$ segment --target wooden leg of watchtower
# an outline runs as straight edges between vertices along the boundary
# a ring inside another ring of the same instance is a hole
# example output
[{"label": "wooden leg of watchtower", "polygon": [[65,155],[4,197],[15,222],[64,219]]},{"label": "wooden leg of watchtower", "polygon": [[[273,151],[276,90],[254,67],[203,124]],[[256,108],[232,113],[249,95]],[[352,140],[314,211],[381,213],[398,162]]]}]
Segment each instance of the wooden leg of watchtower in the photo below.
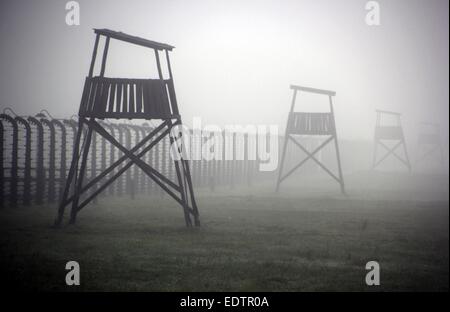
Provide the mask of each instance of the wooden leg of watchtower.
[{"label": "wooden leg of watchtower", "polygon": [[77,134],[75,140],[72,156],[72,160],[67,179],[65,183],[65,186],[61,200],[58,210],[58,214],[54,224],[55,227],[59,227],[61,225],[64,214],[66,203],[73,181],[76,180],[77,171],[78,171],[79,150],[82,132],[83,126],[83,120],[84,119],[80,118],[79,123]]},{"label": "wooden leg of watchtower", "polygon": [[88,126],[88,131],[85,140],[83,144],[82,152],[82,156],[79,173],[78,174],[78,178],[76,182],[74,193],[74,198],[72,203],[71,214],[69,223],[74,224],[76,220],[76,216],[78,211],[78,205],[80,196],[80,192],[82,188],[83,184],[84,175],[86,170],[87,161],[92,135],[93,130],[91,125],[89,121]]},{"label": "wooden leg of watchtower", "polygon": [[188,227],[192,227],[192,221],[190,217],[189,204],[189,202],[186,188],[184,172],[181,170],[180,165],[181,161],[179,160],[175,160],[175,165],[177,173],[177,176],[180,188],[181,199],[185,218],[186,226]]},{"label": "wooden leg of watchtower", "polygon": [[279,190],[280,185],[282,176],[283,170],[286,154],[287,147],[288,141],[288,135],[287,130],[284,139],[280,165],[278,175],[277,183],[276,188],[276,192],[280,191]]},{"label": "wooden leg of watchtower", "polygon": [[336,152],[336,153],[338,169],[341,192],[341,193],[345,195],[346,194],[345,189],[344,180],[342,172],[340,154],[339,147],[337,137],[335,133],[334,139]]},{"label": "wooden leg of watchtower", "polygon": [[405,140],[404,139],[402,140],[404,151],[405,157],[407,166],[410,173],[411,173],[412,170],[408,154]]},{"label": "wooden leg of watchtower", "polygon": [[372,170],[374,170],[376,166],[377,154],[378,143],[377,138],[375,138],[374,143],[373,160],[372,166]]},{"label": "wooden leg of watchtower", "polygon": [[332,116],[333,124],[332,123],[333,130],[333,134],[335,146],[337,161],[339,177],[341,192],[341,193],[345,195],[346,193],[345,191],[344,180],[342,172],[340,154],[338,142],[337,131],[335,125],[335,119],[333,106],[332,102],[332,98],[333,97],[329,96],[329,100],[330,110]]},{"label": "wooden leg of watchtower", "polygon": [[[198,209],[195,198],[189,163],[183,156],[184,154],[183,146],[178,146],[177,140],[172,138],[171,144],[175,143],[176,147],[176,150],[179,154],[181,159],[180,160],[183,176],[183,180],[185,187],[185,193],[186,203],[189,204],[188,199],[190,197],[192,208],[192,213],[194,218],[194,222],[195,226],[200,226],[199,214]],[[181,125],[181,121],[178,121],[177,124]]]},{"label": "wooden leg of watchtower", "polygon": [[[187,228],[192,226],[192,222],[190,218],[189,207],[188,208],[187,195],[185,190],[184,175],[185,174],[181,175],[180,164],[180,160],[174,159],[174,163],[179,186],[185,219],[186,224]],[[176,138],[173,137],[172,129],[174,125],[173,125],[171,121],[169,121],[169,133],[170,143],[172,147],[175,141],[175,152],[179,154],[179,156],[182,156],[181,150],[179,148],[176,142]]]},{"label": "wooden leg of watchtower", "polygon": [[179,176],[177,172],[180,188],[181,198],[182,200],[185,217],[186,224],[188,227],[192,227],[192,221],[190,215],[191,213],[189,205],[189,201],[188,186],[186,180],[186,173],[183,168],[182,161],[182,159],[174,162],[176,162],[176,168],[178,168]]},{"label": "wooden leg of watchtower", "polygon": [[372,170],[374,170],[376,166],[377,155],[378,143],[377,130],[379,126],[380,122],[380,115],[381,114],[377,113],[376,123],[375,126],[374,143],[373,157]]},{"label": "wooden leg of watchtower", "polygon": [[282,175],[286,154],[287,146],[289,138],[289,133],[291,117],[291,114],[294,110],[297,94],[297,90],[294,90],[292,99],[291,106],[286,126],[284,141],[282,155],[282,157],[279,170],[278,178],[276,188],[276,192],[278,192],[280,186]]},{"label": "wooden leg of watchtower", "polygon": [[200,226],[199,214],[194,194],[193,188],[190,171],[189,165],[187,160],[183,159],[182,160],[183,168],[185,173],[186,181],[187,179],[187,184],[189,191],[193,211],[194,221],[195,226]]}]

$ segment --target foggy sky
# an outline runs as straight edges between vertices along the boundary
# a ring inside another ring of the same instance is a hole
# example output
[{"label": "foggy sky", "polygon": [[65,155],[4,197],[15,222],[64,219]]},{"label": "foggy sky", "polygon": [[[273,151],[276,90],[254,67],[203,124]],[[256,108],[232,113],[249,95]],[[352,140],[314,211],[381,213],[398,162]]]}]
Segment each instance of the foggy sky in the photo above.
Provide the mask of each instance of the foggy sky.
[{"label": "foggy sky", "polygon": [[[381,1],[381,26],[370,27],[365,24],[365,0],[254,1],[156,0],[140,1],[79,1],[81,9],[81,26],[69,26],[65,24],[65,1],[1,1],[0,5],[0,68],[1,72],[0,107],[12,107],[18,114],[29,115],[46,108],[56,117],[68,117],[78,111],[84,78],[87,74],[95,37],[91,28],[107,28],[174,45],[171,57],[178,102],[185,123],[191,124],[193,116],[202,116],[204,123],[224,124],[278,124],[283,134],[292,94],[289,84],[297,84],[336,91],[335,108],[339,138],[351,139],[372,139],[376,108],[402,112],[404,125],[413,142],[417,123],[428,120],[439,122],[448,141],[449,90],[448,0],[397,0]],[[152,51],[128,45],[112,40],[105,76],[120,77],[147,77],[154,72]]]}]

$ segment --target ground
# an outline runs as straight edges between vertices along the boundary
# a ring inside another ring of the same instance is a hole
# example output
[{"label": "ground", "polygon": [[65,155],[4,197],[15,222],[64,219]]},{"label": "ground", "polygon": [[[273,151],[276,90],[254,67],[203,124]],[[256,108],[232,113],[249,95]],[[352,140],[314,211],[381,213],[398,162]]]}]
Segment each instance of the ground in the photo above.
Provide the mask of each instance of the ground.
[{"label": "ground", "polygon": [[[203,226],[191,229],[185,228],[181,209],[169,198],[160,196],[129,198],[103,198],[81,211],[76,225],[55,229],[50,228],[55,215],[56,205],[9,208],[0,211],[0,258],[2,286],[12,290],[69,291],[350,291],[448,291],[449,279],[449,229],[448,176],[412,176],[405,174],[361,174],[348,177],[347,196],[340,195],[338,187],[332,183],[316,188],[298,181],[287,185],[277,194],[273,191],[274,185],[269,181],[250,186],[220,187],[214,192],[204,189],[196,190]],[[81,286],[71,287],[65,285],[65,263],[70,260],[79,261],[81,269]],[[365,285],[365,264],[373,259],[381,265],[381,286],[369,287]]]}]

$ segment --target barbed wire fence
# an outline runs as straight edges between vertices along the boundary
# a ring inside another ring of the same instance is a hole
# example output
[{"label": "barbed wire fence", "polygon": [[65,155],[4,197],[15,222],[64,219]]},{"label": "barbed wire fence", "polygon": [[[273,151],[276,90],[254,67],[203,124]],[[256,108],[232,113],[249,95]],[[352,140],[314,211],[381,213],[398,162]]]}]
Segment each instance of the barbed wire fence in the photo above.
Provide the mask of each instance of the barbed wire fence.
[{"label": "barbed wire fence", "polygon": [[[2,143],[0,149],[0,207],[10,207],[58,203],[70,165],[74,141],[78,125],[75,115],[67,119],[55,119],[45,110],[34,116],[18,116],[13,112],[0,114],[0,139]],[[268,175],[258,171],[260,159],[249,156],[248,147],[250,140],[248,134],[240,135],[232,132],[233,140],[223,140],[214,152],[222,155],[221,159],[193,159],[189,161],[192,173],[194,186],[208,188],[213,192],[218,187],[234,187],[238,185],[252,185],[252,182]],[[128,170],[98,197],[111,196],[128,196],[133,199],[138,194],[164,195],[157,185],[142,172],[136,165]],[[121,151],[106,142],[104,138],[97,135],[93,139],[92,150],[89,154],[86,176],[88,180],[92,179],[123,155]],[[155,127],[145,122],[141,125],[126,123],[111,123],[104,120],[103,125],[119,142],[128,148],[132,147]],[[173,161],[169,154],[170,143],[167,137],[152,152],[145,156],[145,161],[171,179],[175,181],[175,171]],[[207,135],[200,138],[192,135],[189,141],[191,152],[201,153],[202,139],[209,139]],[[230,160],[225,160],[226,153],[233,153]],[[123,166],[120,166],[108,175],[113,175]],[[237,159],[238,154],[241,158]]]}]

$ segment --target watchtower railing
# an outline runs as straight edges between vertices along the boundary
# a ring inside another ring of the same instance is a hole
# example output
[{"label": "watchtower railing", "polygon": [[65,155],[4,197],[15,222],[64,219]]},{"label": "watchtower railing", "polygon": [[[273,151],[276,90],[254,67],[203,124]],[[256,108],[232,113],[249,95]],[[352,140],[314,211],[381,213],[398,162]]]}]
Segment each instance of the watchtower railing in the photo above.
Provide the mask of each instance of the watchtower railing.
[{"label": "watchtower railing", "polygon": [[[0,207],[52,203],[56,203],[61,196],[67,174],[69,170],[70,160],[74,144],[74,137],[78,129],[78,123],[73,119],[53,119],[47,116],[13,116],[6,114],[0,114],[0,183]],[[191,166],[194,185],[198,187],[209,187],[212,191],[216,187],[225,186],[232,187],[239,184],[252,184],[258,172],[258,159],[249,159],[247,152],[249,141],[248,135],[243,135],[244,144],[223,141],[221,146],[217,146],[217,152],[225,155],[229,149],[236,148],[236,154],[245,154],[244,159],[238,160],[234,158],[229,160],[222,159],[204,160],[188,160]],[[136,167],[109,187],[105,195],[134,197],[140,194],[157,194],[162,197],[165,193]],[[122,152],[98,137],[92,145],[88,165],[86,169],[88,181],[122,156]],[[126,146],[132,146],[155,128],[146,123],[138,125],[111,123],[103,120],[102,124],[115,138]],[[145,157],[145,161],[172,179],[176,176],[174,167],[169,155],[170,142],[166,137]],[[202,139],[192,135],[188,143],[191,149],[201,149]],[[114,174],[122,167],[118,166],[110,175]],[[237,134],[231,133],[232,138],[236,140]],[[261,177],[270,177],[261,173]]]},{"label": "watchtower railing", "polygon": [[113,78],[101,77],[97,76],[95,77],[86,77],[79,114],[84,117],[107,118],[152,119],[166,119],[179,117],[179,113],[176,105],[171,105],[175,102],[174,87],[171,79],[135,79]]},{"label": "watchtower railing", "polygon": [[293,112],[288,116],[290,116],[289,125],[290,129],[289,130],[290,134],[303,135],[329,135],[333,134],[334,128],[334,119],[331,113],[303,112]]}]

